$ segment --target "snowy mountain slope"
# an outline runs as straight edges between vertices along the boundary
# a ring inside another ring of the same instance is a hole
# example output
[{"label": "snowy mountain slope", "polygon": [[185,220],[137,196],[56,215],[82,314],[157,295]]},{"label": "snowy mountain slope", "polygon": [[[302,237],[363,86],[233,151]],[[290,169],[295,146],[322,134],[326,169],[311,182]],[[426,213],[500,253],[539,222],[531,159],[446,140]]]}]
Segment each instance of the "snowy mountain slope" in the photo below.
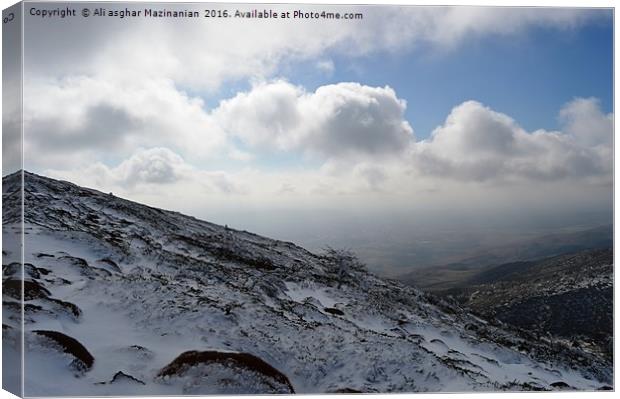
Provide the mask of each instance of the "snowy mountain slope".
[{"label": "snowy mountain slope", "polygon": [[[293,244],[230,229],[176,213],[152,208],[106,194],[25,172],[25,179],[25,340],[26,396],[243,393],[283,393],[586,389],[609,388],[612,378],[612,366],[590,353],[485,322],[451,304],[395,282],[370,275],[352,255],[338,250],[316,255]],[[16,353],[11,347],[17,327],[21,278],[17,252],[3,252],[3,343],[7,354]],[[7,242],[18,240],[19,227],[19,174],[3,177],[3,239]]]}]

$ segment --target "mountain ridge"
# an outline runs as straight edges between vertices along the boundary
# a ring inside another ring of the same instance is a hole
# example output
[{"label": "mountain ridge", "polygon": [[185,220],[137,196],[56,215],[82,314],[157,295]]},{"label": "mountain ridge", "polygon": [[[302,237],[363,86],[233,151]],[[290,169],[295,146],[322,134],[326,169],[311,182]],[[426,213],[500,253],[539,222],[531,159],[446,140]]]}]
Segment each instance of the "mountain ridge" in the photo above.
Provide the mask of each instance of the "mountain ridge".
[{"label": "mountain ridge", "polygon": [[397,280],[409,285],[418,287],[430,292],[440,292],[466,284],[470,284],[470,280],[494,268],[536,262],[543,259],[577,253],[583,251],[609,248],[613,246],[613,225],[601,225],[566,233],[546,234],[536,238],[504,245],[487,251],[475,257],[467,257],[456,262],[420,267],[394,277]]},{"label": "mountain ridge", "polygon": [[611,360],[613,356],[613,248],[582,251],[543,259],[536,261],[511,263],[483,270],[461,284],[435,294],[453,297],[465,307],[486,318],[496,318],[521,328],[541,334],[553,334],[569,340],[575,345],[585,345],[590,346]]}]

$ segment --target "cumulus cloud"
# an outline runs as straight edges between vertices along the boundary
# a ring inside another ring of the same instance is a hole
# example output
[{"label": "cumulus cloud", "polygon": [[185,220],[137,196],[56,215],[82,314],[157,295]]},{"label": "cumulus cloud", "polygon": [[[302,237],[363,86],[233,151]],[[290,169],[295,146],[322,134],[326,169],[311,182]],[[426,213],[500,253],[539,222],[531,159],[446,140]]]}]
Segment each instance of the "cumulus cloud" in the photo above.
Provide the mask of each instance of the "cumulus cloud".
[{"label": "cumulus cloud", "polygon": [[613,132],[613,114],[603,114],[600,108],[600,101],[595,98],[577,98],[564,106],[560,112],[560,121],[563,123],[565,132],[570,135],[580,144],[586,146],[611,146],[613,138],[611,132]]},{"label": "cumulus cloud", "polygon": [[181,149],[192,156],[209,158],[226,150],[226,138],[223,132],[213,123],[200,98],[190,96],[177,88],[171,81],[164,79],[142,79],[123,85],[93,77],[79,76],[59,79],[29,81],[24,88],[25,95],[24,110],[24,144],[27,153],[34,156],[27,160],[29,167],[38,166],[49,156],[55,156],[54,162],[70,164],[80,162],[79,155],[88,157],[100,151],[113,151],[121,155],[128,155],[140,147],[147,147],[155,144]]},{"label": "cumulus cloud", "polygon": [[29,81],[25,89],[29,101],[25,101],[24,144],[28,157],[26,167],[30,169],[79,165],[90,161],[103,151],[114,152],[116,158],[129,156],[139,148],[161,146],[174,149],[194,161],[226,159],[250,163],[255,157],[255,152],[301,152],[322,162],[329,159],[353,160],[369,157],[376,158],[398,156],[413,142],[413,130],[404,117],[406,103],[389,87],[368,87],[355,82],[321,86],[313,93],[282,80],[259,83],[227,100],[222,101],[216,109],[208,110],[201,98],[189,95],[177,88],[171,81],[146,78],[123,86],[97,78],[81,76],[61,79]]},{"label": "cumulus cloud", "polygon": [[303,88],[283,81],[255,85],[251,91],[238,94],[231,99],[222,102],[213,114],[218,123],[230,134],[239,138],[250,147],[283,151],[298,150],[324,159],[393,156],[399,156],[413,141],[413,130],[404,117],[406,102],[398,97],[391,87],[370,87],[355,83],[343,83],[321,86],[314,92],[308,93]]},{"label": "cumulus cloud", "polygon": [[201,170],[188,163],[179,155],[167,148],[157,147],[156,148],[140,149],[114,167],[110,167],[102,163],[98,162],[78,171],[74,169],[47,169],[44,174],[54,177],[70,180],[79,184],[100,189],[115,189],[120,192],[130,193],[136,190],[146,190],[153,189],[157,192],[161,188],[171,188],[183,184],[191,185],[202,188],[206,192],[214,192],[226,194],[242,192],[241,188],[235,183],[230,175],[221,171],[211,171]]},{"label": "cumulus cloud", "polygon": [[231,99],[222,101],[213,114],[217,122],[230,134],[238,137],[252,148],[275,148],[281,150],[286,150],[295,146],[298,139],[294,133],[295,128],[301,124],[303,116],[298,107],[298,99],[304,95],[303,89],[283,81],[279,81],[269,84],[264,83],[256,86],[249,92],[241,92]]},{"label": "cumulus cloud", "polygon": [[142,184],[167,184],[179,181],[187,178],[192,168],[177,154],[166,148],[152,148],[139,150],[115,167],[109,167],[99,162],[95,163],[73,176],[73,172],[49,169],[46,174],[57,177],[70,178],[78,183],[93,184],[97,187],[104,187],[108,186],[129,188]]},{"label": "cumulus cloud", "polygon": [[120,179],[126,184],[130,185],[134,185],[138,183],[169,183],[174,182],[182,178],[186,168],[182,158],[168,149],[162,148],[156,148],[138,152],[128,159],[120,164],[117,168]]},{"label": "cumulus cloud", "polygon": [[530,133],[524,130],[515,120],[504,114],[495,111],[475,101],[468,101],[457,106],[453,109],[443,125],[435,129],[430,138],[416,144],[413,157],[416,170],[421,174],[470,181],[511,180],[533,179],[538,180],[548,180],[568,178],[599,177],[609,178],[612,166],[610,143],[612,139],[611,115],[604,115],[594,99],[577,99],[567,104],[559,113],[565,124],[563,131],[538,130]]},{"label": "cumulus cloud", "polygon": [[[28,104],[25,143],[28,149],[51,150],[49,156],[39,158],[42,166],[52,174],[81,183],[97,182],[98,187],[111,186],[132,189],[143,186],[165,185],[185,181],[204,186],[206,191],[228,193],[259,192],[262,188],[254,183],[268,181],[271,192],[304,194],[304,189],[298,189],[301,175],[292,173],[269,174],[261,172],[256,160],[262,156],[268,159],[276,153],[309,158],[312,166],[303,178],[305,188],[314,187],[314,193],[399,192],[407,185],[416,184],[413,177],[469,182],[524,181],[549,181],[569,178],[608,181],[611,175],[613,115],[601,113],[599,100],[578,98],[566,104],[559,112],[560,131],[526,131],[512,118],[474,101],[467,101],[455,107],[428,139],[416,142],[411,126],[404,118],[406,103],[389,87],[371,87],[352,82],[322,86],[312,92],[282,80],[258,83],[250,89],[222,102],[213,111],[206,110],[202,101],[180,92],[169,82],[152,82],[152,92],[128,86],[119,96],[109,96],[118,90],[110,84],[82,77],[56,86],[38,86],[39,100]],[[242,176],[191,166],[178,153],[196,160],[223,160],[246,163],[257,168]],[[113,167],[91,161],[101,149],[115,152],[123,161]],[[62,105],[67,110],[59,116],[51,104]],[[74,175],[65,172],[77,165],[82,169]],[[28,158],[25,166],[37,165],[37,159]],[[291,181],[296,182],[296,190],[285,189]],[[337,191],[325,189],[328,185],[338,186]],[[143,150],[154,144],[162,148]],[[92,87],[97,95],[87,96]],[[53,101],[42,100],[52,95]]]},{"label": "cumulus cloud", "polygon": [[[27,18],[26,33],[38,39],[26,41],[25,54],[25,132],[26,168],[41,170],[50,166],[67,167],[101,158],[102,151],[114,153],[114,159],[126,158],[141,147],[164,146],[181,153],[192,162],[220,157],[246,163],[256,159],[253,152],[274,148],[279,151],[302,151],[319,159],[354,158],[394,156],[413,140],[411,126],[401,117],[406,104],[389,88],[376,88],[350,83],[324,86],[309,94],[302,88],[278,81],[261,84],[225,102],[212,114],[203,101],[227,83],[249,80],[268,81],[280,75],[283,69],[302,61],[330,73],[333,69],[332,53],[353,58],[383,51],[403,52],[425,45],[446,50],[464,41],[490,34],[520,34],[535,25],[567,30],[607,14],[596,10],[469,7],[371,7],[347,5],[342,10],[364,13],[364,21],[322,21],[319,30],[315,20],[282,20],[266,25],[264,21],[228,19],[213,21],[203,18],[181,25],[173,20],[137,20],[128,25],[125,20],[73,19],[62,24]],[[199,6],[184,4],[167,7],[202,11]],[[320,11],[324,6],[300,5],[299,9]],[[248,148],[241,148],[231,143],[231,136],[244,142]],[[274,9],[290,10],[289,6],[273,5]],[[200,36],[205,40],[186,40]],[[57,45],[71,42],[71,46]]]},{"label": "cumulus cloud", "polygon": [[[25,102],[24,141],[27,169],[45,169],[66,170],[70,167],[82,167],[100,159],[101,152],[115,153],[115,159],[129,159],[124,163],[106,171],[103,165],[93,165],[102,176],[113,175],[109,182],[130,186],[135,182],[166,182],[164,178],[177,179],[181,176],[164,167],[181,165],[177,158],[160,156],[160,161],[154,163],[154,153],[142,154],[139,149],[156,146],[169,148],[195,163],[226,161],[252,164],[261,154],[268,158],[275,153],[285,153],[310,159],[322,175],[361,180],[360,184],[375,192],[385,189],[388,176],[412,174],[421,176],[467,181],[549,180],[568,178],[589,178],[610,179],[613,154],[612,143],[613,115],[602,113],[598,100],[591,98],[575,98],[559,111],[560,131],[526,131],[512,118],[474,101],[467,101],[455,107],[442,125],[435,129],[430,138],[416,143],[412,127],[404,118],[407,103],[390,87],[372,87],[350,82],[322,86],[312,92],[283,80],[257,83],[250,89],[222,102],[213,110],[207,110],[202,99],[185,93],[168,80],[147,78],[122,86],[96,78],[83,76],[60,79],[29,81],[24,90],[30,100]],[[215,190],[240,191],[224,177],[211,174],[208,178]],[[129,165],[149,171],[145,176],[131,175]],[[392,164],[390,174],[376,167],[377,163]],[[360,165],[371,165],[363,172]]]}]

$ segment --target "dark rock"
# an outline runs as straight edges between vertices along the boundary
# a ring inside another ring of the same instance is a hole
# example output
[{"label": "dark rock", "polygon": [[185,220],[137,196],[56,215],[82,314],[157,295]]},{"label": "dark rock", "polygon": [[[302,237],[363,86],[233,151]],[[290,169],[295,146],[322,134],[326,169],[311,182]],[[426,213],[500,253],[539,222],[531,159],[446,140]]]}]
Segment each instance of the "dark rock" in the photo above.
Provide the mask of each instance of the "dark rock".
[{"label": "dark rock", "polygon": [[60,332],[47,330],[34,330],[33,333],[49,339],[62,348],[65,353],[72,355],[76,359],[71,363],[78,371],[86,371],[90,369],[94,362],[94,358],[86,348],[77,340]]},{"label": "dark rock", "polygon": [[41,306],[32,304],[25,304],[24,307],[24,311],[27,312],[34,313],[42,310],[43,309]]},{"label": "dark rock", "polygon": [[338,315],[343,316],[344,314],[344,312],[338,309],[334,308],[324,308],[324,312],[325,311],[333,315]]},{"label": "dark rock", "polygon": [[[17,280],[21,278],[22,268],[22,264],[18,262],[14,262],[3,266],[3,272],[4,276],[8,277],[12,276],[16,276]],[[39,279],[40,277],[39,269],[33,265],[29,263],[24,263],[23,268],[24,276],[29,277],[33,279]]]},{"label": "dark rock", "polygon": [[566,388],[570,388],[570,385],[562,381],[558,381],[550,384],[551,387],[563,389]]},{"label": "dark rock", "polygon": [[[23,282],[24,300],[29,300],[46,298],[50,295],[49,291],[36,281],[27,280]],[[15,299],[21,300],[22,286],[22,280],[8,279],[3,282],[3,290],[4,294]]]},{"label": "dark rock", "polygon": [[146,384],[142,381],[132,376],[121,371],[118,371],[113,377],[111,381],[109,383],[111,384],[117,382],[125,381],[129,381],[135,383],[142,384],[140,385],[144,385]]},{"label": "dark rock", "polygon": [[191,368],[200,364],[207,364],[211,363],[232,365],[249,370],[270,378],[288,387],[290,393],[295,393],[294,389],[288,378],[282,373],[261,359],[251,354],[243,353],[208,351],[188,351],[181,354],[170,363],[159,371],[157,377],[174,376],[182,376]]},{"label": "dark rock", "polygon": [[50,257],[54,258],[54,255],[43,253],[39,253],[35,256],[37,256],[37,258]]},{"label": "dark rock", "polygon": [[78,317],[80,317],[82,313],[80,308],[76,305],[70,302],[68,302],[53,298],[47,298],[47,300],[61,307],[62,309],[67,311],[77,318]]}]

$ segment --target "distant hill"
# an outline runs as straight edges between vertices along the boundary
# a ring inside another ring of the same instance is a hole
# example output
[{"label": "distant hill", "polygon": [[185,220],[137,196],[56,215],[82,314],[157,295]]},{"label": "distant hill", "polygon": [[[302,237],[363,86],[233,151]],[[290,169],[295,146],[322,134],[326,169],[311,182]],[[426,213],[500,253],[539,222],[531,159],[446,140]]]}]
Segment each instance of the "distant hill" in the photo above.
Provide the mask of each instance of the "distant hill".
[{"label": "distant hill", "polygon": [[416,269],[396,277],[396,279],[408,285],[415,286],[431,292],[443,291],[455,287],[459,287],[473,278],[484,278],[479,272],[484,269],[486,278],[491,278],[492,274],[491,267],[502,266],[494,272],[502,274],[505,269],[519,266],[523,266],[529,262],[560,255],[575,253],[586,250],[611,248],[613,244],[613,225],[605,225],[578,231],[566,232],[544,235],[539,237],[508,244],[482,251],[474,256],[470,256],[456,262],[443,265],[435,265]]},{"label": "distant hill", "polygon": [[613,252],[611,248],[605,249],[582,251],[576,253],[548,258],[540,261],[514,262],[484,269],[470,277],[455,287],[435,293],[445,296],[451,296],[464,306],[487,319],[496,319],[538,334],[550,334],[567,339],[574,345],[587,347],[611,359],[613,350]]}]

